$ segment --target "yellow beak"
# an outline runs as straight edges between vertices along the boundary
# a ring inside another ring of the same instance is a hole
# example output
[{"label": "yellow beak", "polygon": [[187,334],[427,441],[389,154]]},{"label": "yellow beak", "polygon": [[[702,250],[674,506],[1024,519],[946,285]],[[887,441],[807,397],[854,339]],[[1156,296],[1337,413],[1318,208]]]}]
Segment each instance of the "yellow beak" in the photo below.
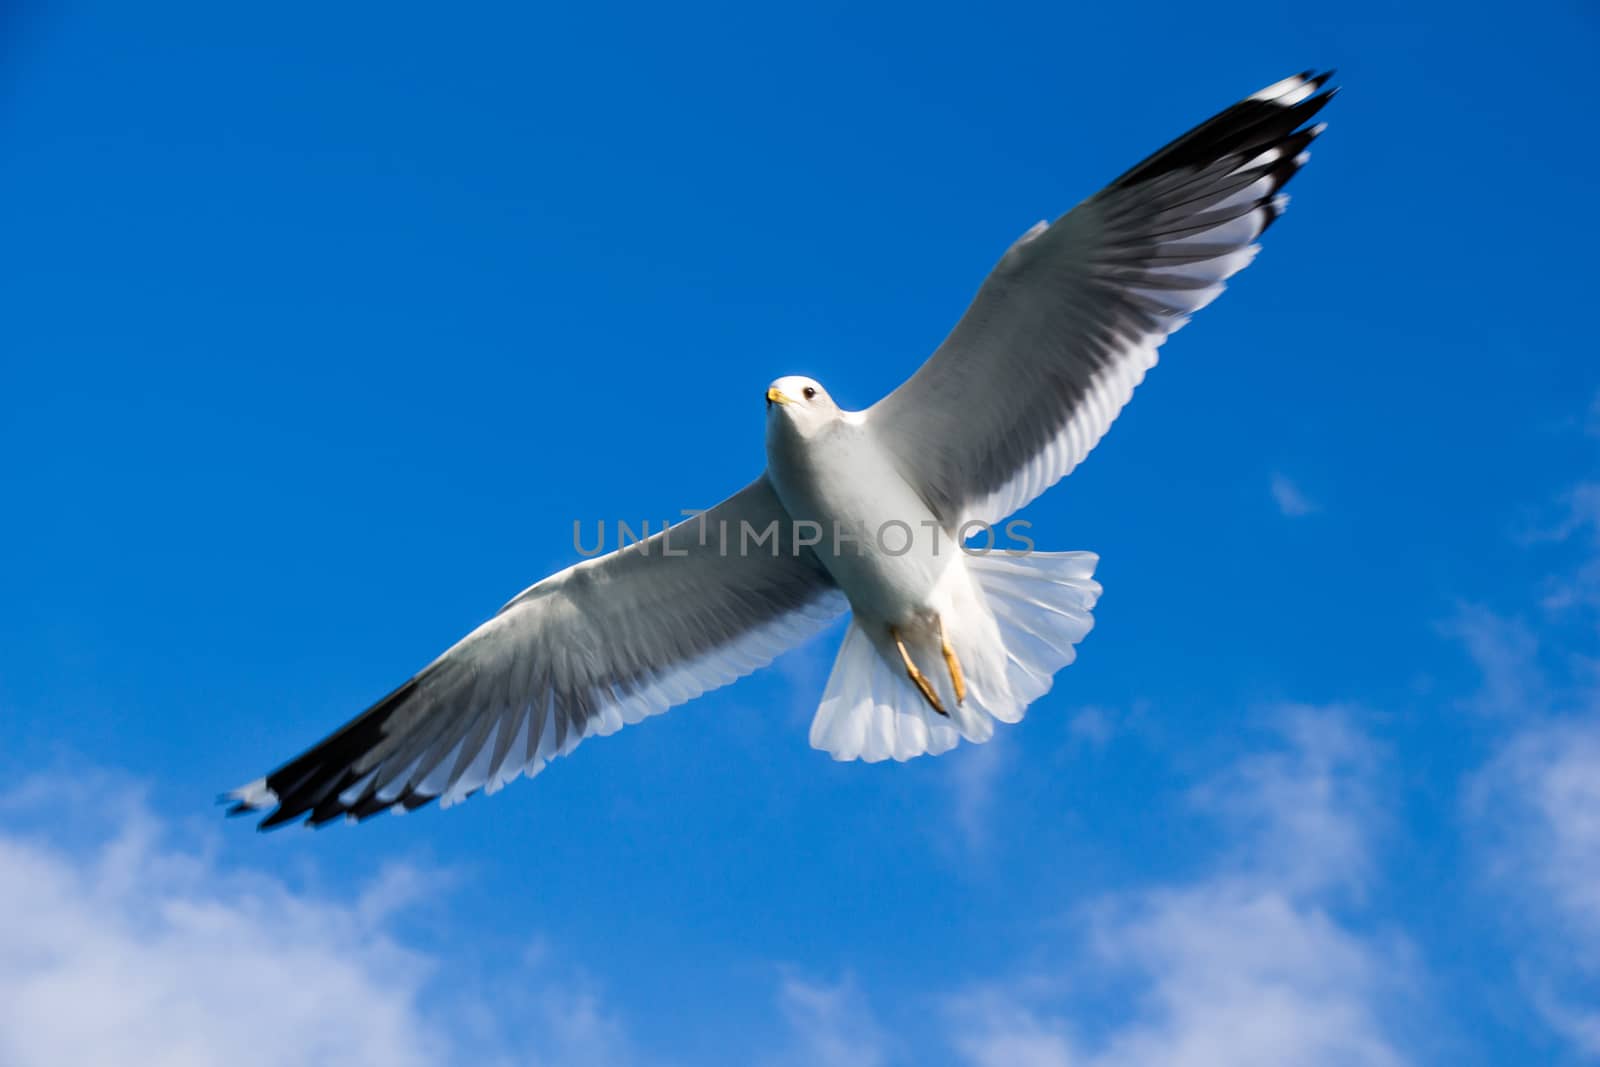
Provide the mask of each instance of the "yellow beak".
[{"label": "yellow beak", "polygon": [[769,403],[787,404],[791,403],[791,399],[775,387],[770,387],[766,392],[766,398]]}]

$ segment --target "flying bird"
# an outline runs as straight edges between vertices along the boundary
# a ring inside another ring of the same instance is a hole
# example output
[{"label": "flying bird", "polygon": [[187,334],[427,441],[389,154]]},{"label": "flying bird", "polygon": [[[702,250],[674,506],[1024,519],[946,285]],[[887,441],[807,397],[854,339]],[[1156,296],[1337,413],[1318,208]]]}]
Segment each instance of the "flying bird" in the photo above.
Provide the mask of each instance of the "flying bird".
[{"label": "flying bird", "polygon": [[579,745],[734,681],[809,639],[847,612],[852,616],[810,731],[811,744],[840,760],[904,760],[990,739],[997,722],[1014,724],[1051,685],[1092,625],[1097,557],[1088,552],[977,553],[962,546],[970,530],[1002,522],[1072,470],[1098,442],[1152,365],[1163,342],[1257,254],[1256,240],[1285,210],[1283,187],[1299,170],[1324,124],[1308,125],[1336,91],[1309,70],[1264,88],[1174,140],[1056,220],[1035,224],[1005,252],[952,332],[914,376],[865,411],[842,410],[821,384],[805,377],[780,377],[766,389],[765,473],[714,508],[644,541],[578,563],[531,586],[388,696],[279,769],[226,795],[232,814],[264,810],[263,830],[304,817],[313,825],[490,793]]}]

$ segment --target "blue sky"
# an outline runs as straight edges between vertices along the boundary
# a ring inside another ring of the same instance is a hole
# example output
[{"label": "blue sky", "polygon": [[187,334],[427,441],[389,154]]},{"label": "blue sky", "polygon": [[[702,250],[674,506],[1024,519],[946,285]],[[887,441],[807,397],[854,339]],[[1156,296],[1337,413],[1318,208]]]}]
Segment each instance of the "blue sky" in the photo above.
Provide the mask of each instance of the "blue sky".
[{"label": "blue sky", "polygon": [[[403,1063],[968,1065],[1501,1064],[1600,1057],[1600,641],[1600,379],[1590,335],[1595,147],[1585,135],[1597,20],[1583,4],[1317,8],[1242,19],[1191,6],[874,7],[439,11],[357,3],[245,13],[208,6],[59,3],[0,18],[0,258],[3,347],[0,678],[0,1061],[264,1064],[298,1056]],[[274,766],[387,691],[528,583],[571,562],[574,518],[657,518],[718,500],[760,469],[763,387],[782,373],[815,375],[847,406],[865,407],[926,358],[1006,245],[1199,120],[1288,72],[1337,65],[1345,92],[1258,261],[1182,333],[1089,462],[1027,511],[1041,548],[1100,552],[1098,626],[1051,694],[990,745],[902,765],[835,764],[805,743],[838,632],[746,681],[582,750],[494,798],[345,829],[263,835],[216,817],[213,796]]]}]

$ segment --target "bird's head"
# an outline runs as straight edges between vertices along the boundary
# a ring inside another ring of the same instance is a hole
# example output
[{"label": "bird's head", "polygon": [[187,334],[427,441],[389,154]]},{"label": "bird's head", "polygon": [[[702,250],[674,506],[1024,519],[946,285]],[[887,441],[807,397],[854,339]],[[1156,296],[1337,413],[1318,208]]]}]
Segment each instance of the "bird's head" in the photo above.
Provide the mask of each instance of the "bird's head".
[{"label": "bird's head", "polygon": [[824,388],[816,380],[802,376],[787,376],[776,380],[767,388],[765,396],[769,423],[775,420],[782,420],[804,435],[839,417],[841,411]]}]

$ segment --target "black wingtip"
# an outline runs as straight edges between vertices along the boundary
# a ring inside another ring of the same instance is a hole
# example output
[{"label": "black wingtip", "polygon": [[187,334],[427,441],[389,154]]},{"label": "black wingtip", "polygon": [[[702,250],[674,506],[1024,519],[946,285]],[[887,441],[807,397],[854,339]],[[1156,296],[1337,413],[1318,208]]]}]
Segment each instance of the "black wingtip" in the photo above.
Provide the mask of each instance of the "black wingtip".
[{"label": "black wingtip", "polygon": [[[237,792],[223,795],[222,802],[236,802],[227,815],[266,814],[257,825],[258,831],[270,831],[305,817],[307,825],[318,826],[327,824],[352,807],[341,799],[359,777],[353,770],[354,763],[381,743],[391,716],[417,693],[419,682],[429,674],[431,668],[410,679],[332,735],[265,777],[261,782],[271,801],[252,805],[240,800]],[[367,808],[370,794],[357,799]]]},{"label": "black wingtip", "polygon": [[1128,187],[1157,179],[1175,171],[1203,168],[1229,157],[1249,157],[1300,135],[1303,125],[1311,121],[1337,92],[1337,87],[1325,88],[1335,72],[1331,69],[1320,74],[1308,70],[1270,84],[1188,131],[1114,180],[1110,187]]}]

